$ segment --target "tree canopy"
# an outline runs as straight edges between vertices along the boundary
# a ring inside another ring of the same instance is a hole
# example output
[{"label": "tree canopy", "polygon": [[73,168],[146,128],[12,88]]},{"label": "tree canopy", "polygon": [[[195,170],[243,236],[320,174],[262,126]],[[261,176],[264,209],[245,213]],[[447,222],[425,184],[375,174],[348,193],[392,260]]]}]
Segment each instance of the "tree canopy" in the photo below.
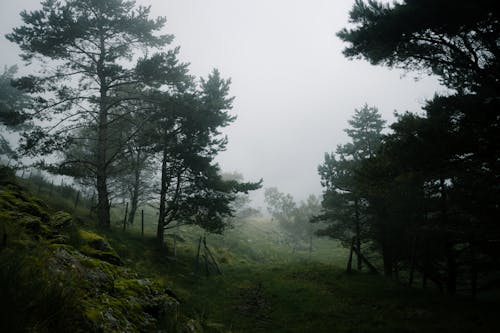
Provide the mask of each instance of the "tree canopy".
[{"label": "tree canopy", "polygon": [[405,0],[389,4],[371,0],[356,0],[350,12],[350,22],[355,27],[342,29],[337,35],[349,45],[343,51],[348,58],[363,58],[374,64],[381,64],[393,67],[400,67],[411,70],[416,69],[429,71],[439,76],[443,84],[452,89],[476,92],[490,90],[498,94],[500,82],[498,80],[500,47],[498,41],[500,30],[500,13],[496,1],[490,0],[469,1],[465,0]]}]

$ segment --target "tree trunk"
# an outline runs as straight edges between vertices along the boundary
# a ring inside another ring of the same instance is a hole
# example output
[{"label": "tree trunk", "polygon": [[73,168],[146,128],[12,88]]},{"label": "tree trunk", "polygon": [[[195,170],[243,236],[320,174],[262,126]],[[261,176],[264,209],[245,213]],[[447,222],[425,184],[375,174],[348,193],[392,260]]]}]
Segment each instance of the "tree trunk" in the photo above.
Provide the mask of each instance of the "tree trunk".
[{"label": "tree trunk", "polygon": [[135,170],[134,171],[134,180],[132,194],[130,202],[131,202],[131,206],[130,210],[129,219],[128,217],[129,224],[133,225],[135,218],[136,213],[138,206],[140,186],[141,177],[140,160],[142,157],[140,151],[138,151],[136,156],[136,160],[134,166]]},{"label": "tree trunk", "polygon": [[[389,278],[392,278],[393,268],[393,260],[392,247],[390,243],[390,238],[387,234],[385,223],[387,223],[382,220],[380,223],[380,244],[382,252],[383,263],[384,269],[384,275]],[[380,217],[383,218],[386,216],[385,215]]]},{"label": "tree trunk", "polygon": [[[445,249],[447,273],[446,282],[446,289],[449,294],[456,294],[457,266],[454,249],[453,248],[453,241],[450,234],[446,235],[446,247]],[[441,177],[440,182],[441,204],[441,226],[445,231],[448,227],[448,217],[447,213],[448,209],[447,204],[447,196],[445,180]]]},{"label": "tree trunk", "polygon": [[310,260],[312,256],[313,242],[313,236],[312,231],[311,231],[309,239],[309,258]]},{"label": "tree trunk", "polygon": [[361,248],[361,235],[360,237],[361,230],[360,225],[359,206],[359,202],[357,197],[354,202],[355,206],[355,222],[356,242],[356,247],[358,251],[357,256],[357,270],[360,271],[362,270]]},{"label": "tree trunk", "polygon": [[98,170],[97,177],[97,184],[98,202],[97,206],[98,220],[99,225],[106,228],[110,228],[110,207],[108,195],[106,173],[101,170]]},{"label": "tree trunk", "polygon": [[110,208],[107,184],[107,173],[108,125],[108,117],[107,94],[108,90],[104,65],[104,60],[106,51],[105,48],[104,36],[102,34],[100,42],[100,49],[101,53],[97,68],[97,73],[99,78],[100,90],[99,117],[98,122],[97,145],[97,163],[96,178],[98,197],[98,221],[99,225],[106,228],[110,228]]},{"label": "tree trunk", "polygon": [[348,261],[346,270],[348,274],[352,272],[352,259],[354,250],[355,242],[355,238],[353,237],[351,244]]},{"label": "tree trunk", "polygon": [[167,181],[168,176],[167,163],[167,149],[166,144],[163,148],[163,152],[161,172],[161,177],[160,200],[160,204],[158,221],[157,230],[157,239],[160,247],[163,247],[164,241],[164,230],[166,210],[166,198],[168,187]]},{"label": "tree trunk", "polygon": [[383,259],[384,271],[384,275],[389,278],[392,278],[393,272],[393,264],[392,255],[391,255],[389,250],[384,250],[383,253]]}]

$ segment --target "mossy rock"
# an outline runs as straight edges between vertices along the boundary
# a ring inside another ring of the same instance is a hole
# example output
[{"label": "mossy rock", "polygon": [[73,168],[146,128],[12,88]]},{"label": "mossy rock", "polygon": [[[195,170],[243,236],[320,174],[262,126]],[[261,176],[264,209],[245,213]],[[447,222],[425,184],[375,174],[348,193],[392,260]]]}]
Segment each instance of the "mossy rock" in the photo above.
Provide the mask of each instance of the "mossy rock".
[{"label": "mossy rock", "polygon": [[72,218],[71,214],[68,213],[63,211],[57,211],[51,215],[49,223],[52,228],[56,230],[61,230],[70,226],[71,226],[73,218]]},{"label": "mossy rock", "polygon": [[[6,275],[4,286],[10,286],[8,290],[30,290],[27,297],[38,300],[39,304],[54,304],[55,299],[58,305],[50,309],[50,315],[42,311],[24,314],[25,304],[14,309],[12,313],[19,313],[22,318],[37,323],[41,321],[50,322],[51,327],[65,326],[70,332],[161,332],[174,331],[177,325],[178,309],[178,302],[172,294],[159,284],[147,279],[142,279],[133,271],[122,266],[122,261],[106,239],[96,233],[79,228],[73,222],[70,214],[63,212],[52,213],[44,203],[33,197],[18,185],[10,183],[0,183],[0,258],[3,264],[2,269],[13,266],[13,273]],[[37,288],[28,288],[32,272],[36,272]],[[21,279],[16,279],[14,272],[31,272]],[[32,331],[28,322],[19,324],[28,327],[28,331]],[[54,319],[46,319],[54,313]],[[5,327],[0,323],[0,332]],[[61,313],[58,308],[65,309]]]},{"label": "mossy rock", "polygon": [[50,216],[48,212],[48,207],[40,200],[30,196],[24,192],[17,186],[9,185],[0,190],[0,209],[14,210],[19,213],[22,213],[36,217],[39,217],[43,223],[49,222]]},{"label": "mossy rock", "polygon": [[101,236],[95,233],[81,229],[80,228],[79,234],[82,244],[78,249],[84,254],[90,257],[96,258],[107,262],[113,264],[118,265],[122,265],[123,263],[121,259],[116,252],[105,239]]},{"label": "mossy rock", "polygon": [[79,325],[89,332],[162,332],[175,326],[177,322],[178,302],[162,286],[148,279],[139,279],[136,273],[123,267],[114,265],[94,258],[90,258],[80,253],[70,246],[64,245],[53,245],[54,256],[49,263],[50,270],[64,276],[68,271],[72,271],[73,279],[77,277],[75,283],[79,286],[82,297],[80,304],[83,322]]}]

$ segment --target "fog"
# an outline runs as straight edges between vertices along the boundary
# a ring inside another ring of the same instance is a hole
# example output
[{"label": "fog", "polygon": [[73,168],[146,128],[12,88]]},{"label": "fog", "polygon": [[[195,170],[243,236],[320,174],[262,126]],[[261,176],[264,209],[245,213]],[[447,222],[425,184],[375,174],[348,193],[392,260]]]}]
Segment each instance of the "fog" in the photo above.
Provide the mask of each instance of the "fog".
[{"label": "fog", "polygon": [[[218,68],[224,77],[232,77],[232,94],[235,98],[233,113],[238,119],[224,131],[229,140],[227,150],[219,155],[218,161],[225,172],[239,171],[248,180],[264,179],[264,187],[278,187],[280,191],[292,194],[298,200],[303,200],[309,195],[322,193],[317,170],[325,152],[334,150],[336,145],[346,141],[344,129],[355,108],[359,108],[365,103],[378,107],[384,118],[391,123],[394,110],[418,112],[424,101],[438,91],[442,91],[436,79],[424,73],[411,73],[372,66],[363,60],[349,61],[342,54],[343,44],[334,34],[348,24],[348,12],[355,0],[323,0],[305,1],[275,0],[271,1],[213,0],[140,0],[139,4],[152,5],[152,16],[167,16],[165,31],[176,36],[172,46],[181,46],[181,60],[190,63],[191,74],[204,77],[214,68]],[[38,0],[4,1],[0,5],[0,30],[4,35],[21,23],[19,12],[23,9],[33,9],[39,6]],[[1,65],[19,64],[22,69],[17,47],[2,38],[0,44],[2,50]],[[254,195],[256,206],[264,206],[262,190]]]}]

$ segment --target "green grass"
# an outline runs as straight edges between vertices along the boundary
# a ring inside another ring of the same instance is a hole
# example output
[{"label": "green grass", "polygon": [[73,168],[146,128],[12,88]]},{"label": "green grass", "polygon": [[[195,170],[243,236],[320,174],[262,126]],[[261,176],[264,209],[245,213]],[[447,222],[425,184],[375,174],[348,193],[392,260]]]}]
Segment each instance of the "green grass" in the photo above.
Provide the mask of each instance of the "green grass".
[{"label": "green grass", "polygon": [[[290,250],[270,243],[260,254],[275,251],[273,259],[262,261],[258,255],[256,260],[249,259],[254,255],[243,255],[246,245],[237,246],[232,242],[239,242],[227,235],[220,238],[211,236],[208,243],[219,259],[230,254],[233,258],[222,265],[223,275],[212,274],[207,277],[202,273],[193,275],[197,231],[193,227],[188,232],[185,228],[182,234],[185,240],[178,249],[178,258],[173,258],[163,251],[156,248],[155,238],[149,236],[142,238],[133,231],[125,232],[109,232],[108,237],[126,263],[146,275],[154,276],[172,288],[181,302],[181,311],[186,315],[199,321],[207,332],[491,332],[497,329],[496,317],[499,306],[498,300],[489,302],[472,301],[461,297],[449,297],[432,290],[426,291],[416,288],[410,289],[378,276],[366,274],[346,274],[344,270],[345,257],[336,256],[326,257],[317,254],[310,259],[306,253],[301,256],[290,256]],[[329,251],[346,254],[344,250],[332,246]],[[330,258],[336,258],[337,262],[325,263]],[[245,259],[241,260],[239,256],[240,251]],[[258,247],[264,246],[259,240]],[[233,230],[234,238],[238,230]],[[259,226],[254,232],[264,227]]]},{"label": "green grass", "polygon": [[[157,214],[150,208],[145,209],[145,234],[141,237],[140,209],[134,226],[127,226],[126,232],[122,231],[124,208],[118,205],[112,211],[112,231],[105,231],[93,228],[99,233],[104,235],[123,260],[125,265],[135,269],[142,275],[155,278],[173,290],[180,302],[182,316],[195,319],[208,332],[434,332],[494,332],[498,330],[497,316],[500,306],[499,297],[489,297],[489,301],[473,301],[467,298],[446,296],[435,291],[404,287],[379,276],[366,274],[346,274],[344,270],[348,253],[338,242],[322,239],[314,240],[314,251],[310,254],[306,251],[293,252],[290,246],[283,242],[276,224],[264,218],[242,221],[222,236],[216,235],[207,235],[207,243],[222,268],[223,275],[212,274],[207,277],[202,269],[194,275],[197,242],[203,231],[195,227],[184,226],[179,229],[176,258],[172,254],[173,237],[167,236],[168,251],[158,248],[155,238]],[[70,211],[89,226],[92,219],[84,206],[74,209],[72,200],[52,195],[49,203]]]}]

